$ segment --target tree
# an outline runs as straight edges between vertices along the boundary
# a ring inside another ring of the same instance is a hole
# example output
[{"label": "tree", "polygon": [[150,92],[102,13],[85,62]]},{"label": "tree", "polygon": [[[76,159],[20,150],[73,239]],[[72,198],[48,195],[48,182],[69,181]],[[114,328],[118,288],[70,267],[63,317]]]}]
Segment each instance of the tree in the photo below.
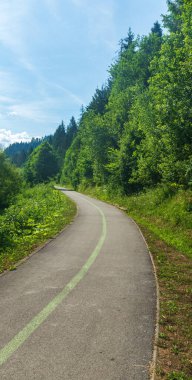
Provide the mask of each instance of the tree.
[{"label": "tree", "polygon": [[43,142],[40,146],[35,149],[29,157],[25,166],[25,170],[24,171],[27,181],[33,184],[44,182],[47,182],[57,174],[59,169],[58,158],[56,154],[51,146],[48,142]]},{"label": "tree", "polygon": [[192,95],[191,78],[192,74],[191,65],[192,33],[192,22],[191,18],[192,10],[192,4],[189,2],[178,1],[174,2],[169,2],[169,7],[172,12],[169,15],[169,21],[174,23],[174,29],[171,25],[171,33],[166,39],[162,47],[160,56],[153,61],[151,66],[152,70],[152,76],[150,82],[150,92],[153,100],[154,110],[156,117],[156,129],[160,138],[159,143],[162,147],[161,152],[161,162],[159,165],[164,181],[177,182],[187,185],[188,180],[187,171],[191,161],[192,151],[191,113],[192,107]]},{"label": "tree", "polygon": [[168,12],[167,14],[163,16],[163,21],[164,27],[168,29],[171,32],[175,33],[180,29],[182,22],[181,23],[182,5],[184,4],[184,0],[177,0],[173,1],[169,0],[167,1],[168,7]]},{"label": "tree", "polygon": [[10,145],[6,148],[4,152],[11,160],[16,166],[21,167],[25,162],[28,156],[33,150],[35,148],[40,145],[43,141],[43,138],[32,138],[31,141],[27,142],[17,142]]},{"label": "tree", "polygon": [[95,112],[95,114],[98,114],[103,115],[105,112],[106,106],[108,102],[110,91],[109,87],[107,86],[102,86],[101,90],[97,88],[93,97],[88,107],[87,106],[87,110],[91,110]]},{"label": "tree", "polygon": [[158,21],[156,21],[151,29],[151,31],[152,33],[157,35],[157,36],[161,38],[162,36],[163,35],[161,26]]},{"label": "tree", "polygon": [[0,210],[1,210],[8,206],[12,201],[17,193],[19,192],[22,185],[22,177],[19,171],[18,170],[10,161],[1,150],[0,152]]},{"label": "tree", "polygon": [[131,29],[130,27],[128,33],[128,34],[126,38],[120,40],[120,55],[129,48],[132,43],[133,43],[134,39],[134,34]]},{"label": "tree", "polygon": [[67,140],[65,128],[63,121],[62,121],[61,125],[59,125],[55,132],[53,136],[52,143],[53,147],[58,154],[61,159],[63,159],[66,152],[67,146]]},{"label": "tree", "polygon": [[192,44],[192,3],[187,0],[168,0],[168,13],[164,18],[164,26],[169,29],[168,33],[163,37],[160,24],[156,21],[148,36],[134,38],[133,34],[130,29],[127,37],[121,41],[121,48],[117,59],[110,69],[110,84],[107,88],[97,89],[89,105],[81,117],[77,134],[66,156],[64,167],[65,174],[74,180],[76,186],[80,183],[85,183],[109,186],[114,189],[128,193],[161,183],[178,183],[189,187],[192,182],[192,88],[191,84],[192,72],[191,58]]},{"label": "tree", "polygon": [[79,174],[77,167],[77,165],[80,149],[81,151],[81,143],[80,134],[78,133],[76,137],[74,139],[71,145],[67,151],[64,161],[64,164],[62,170],[61,177],[60,179],[62,183],[70,183],[75,188],[79,185],[80,181]]},{"label": "tree", "polygon": [[67,149],[71,146],[72,142],[75,137],[77,133],[78,127],[74,117],[72,117],[70,121],[68,127],[67,125],[66,141]]}]

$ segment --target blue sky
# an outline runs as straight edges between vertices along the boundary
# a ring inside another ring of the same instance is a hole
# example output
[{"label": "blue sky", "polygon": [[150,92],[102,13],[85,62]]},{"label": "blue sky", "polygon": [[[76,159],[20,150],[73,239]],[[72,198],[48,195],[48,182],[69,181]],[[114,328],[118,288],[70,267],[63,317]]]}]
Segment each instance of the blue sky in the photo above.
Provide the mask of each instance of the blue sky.
[{"label": "blue sky", "polygon": [[96,88],[101,86],[106,80],[108,75],[107,70],[117,54],[120,39],[126,37],[129,27],[137,34],[143,35],[148,33],[156,20],[161,21],[161,14],[165,14],[167,9],[166,0],[76,0],[0,0],[0,144],[5,146],[16,141],[26,141],[33,136],[43,136],[54,132],[62,119],[66,126],[72,115],[78,119],[82,105],[87,106]]}]

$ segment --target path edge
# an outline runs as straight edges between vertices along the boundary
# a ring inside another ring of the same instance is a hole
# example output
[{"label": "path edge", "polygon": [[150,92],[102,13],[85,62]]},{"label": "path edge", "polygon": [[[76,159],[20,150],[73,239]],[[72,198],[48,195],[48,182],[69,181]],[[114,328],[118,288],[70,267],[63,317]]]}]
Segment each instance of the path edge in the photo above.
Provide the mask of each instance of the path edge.
[{"label": "path edge", "polygon": [[155,380],[156,374],[157,361],[158,347],[159,331],[160,309],[160,293],[158,280],[157,271],[153,257],[153,256],[149,248],[149,246],[144,235],[139,226],[131,216],[127,213],[127,209],[121,207],[117,204],[112,204],[111,202],[107,202],[80,192],[77,192],[80,194],[88,197],[94,200],[100,201],[100,202],[109,204],[117,208],[127,216],[134,224],[138,230],[147,248],[152,265],[155,280],[156,294],[156,311],[155,326],[153,344],[153,349],[152,358],[150,362],[149,363],[149,370],[150,380]]},{"label": "path edge", "polygon": [[149,246],[143,233],[138,225],[135,221],[134,219],[129,216],[128,216],[132,221],[135,225],[139,231],[147,247],[148,251],[151,261],[153,269],[155,279],[156,289],[156,318],[155,327],[154,342],[152,360],[150,363],[150,370],[149,368],[150,376],[150,380],[155,380],[156,374],[157,359],[158,349],[159,328],[160,308],[160,293],[158,279],[157,272],[153,256],[149,248]]}]

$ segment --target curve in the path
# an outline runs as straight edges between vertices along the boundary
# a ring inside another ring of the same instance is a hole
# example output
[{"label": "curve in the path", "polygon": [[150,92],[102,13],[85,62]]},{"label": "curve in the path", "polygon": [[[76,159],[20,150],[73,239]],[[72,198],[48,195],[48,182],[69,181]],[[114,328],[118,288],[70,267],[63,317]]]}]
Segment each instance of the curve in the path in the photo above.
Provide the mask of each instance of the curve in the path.
[{"label": "curve in the path", "polygon": [[124,213],[109,205],[72,192],[66,193],[78,203],[79,215],[73,224],[47,246],[21,266],[15,272],[11,272],[0,278],[0,379],[50,379],[134,380],[149,379],[149,365],[152,358],[155,323],[156,291],[153,270],[147,248],[136,226]]}]

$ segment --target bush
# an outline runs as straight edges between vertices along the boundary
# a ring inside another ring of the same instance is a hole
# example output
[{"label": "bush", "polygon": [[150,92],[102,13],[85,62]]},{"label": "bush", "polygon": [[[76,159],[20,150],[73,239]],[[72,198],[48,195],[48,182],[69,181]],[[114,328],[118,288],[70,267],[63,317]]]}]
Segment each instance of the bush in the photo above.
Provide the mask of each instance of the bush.
[{"label": "bush", "polygon": [[46,141],[45,141],[32,152],[27,161],[24,170],[24,174],[27,181],[28,182],[32,184],[36,184],[45,182],[49,182],[51,178],[54,178],[58,173],[59,169],[58,158],[51,145]]},{"label": "bush", "polygon": [[9,206],[12,201],[17,193],[19,192],[22,184],[22,177],[19,171],[10,161],[5,155],[4,153],[0,151],[0,211]]},{"label": "bush", "polygon": [[75,212],[76,208],[73,202],[66,197],[60,192],[53,189],[52,185],[47,185],[41,184],[33,188],[24,190],[23,193],[18,196],[15,204],[6,209],[3,215],[0,216],[0,271],[6,268],[10,263],[15,262],[27,255],[34,246],[52,237],[71,220]]}]

